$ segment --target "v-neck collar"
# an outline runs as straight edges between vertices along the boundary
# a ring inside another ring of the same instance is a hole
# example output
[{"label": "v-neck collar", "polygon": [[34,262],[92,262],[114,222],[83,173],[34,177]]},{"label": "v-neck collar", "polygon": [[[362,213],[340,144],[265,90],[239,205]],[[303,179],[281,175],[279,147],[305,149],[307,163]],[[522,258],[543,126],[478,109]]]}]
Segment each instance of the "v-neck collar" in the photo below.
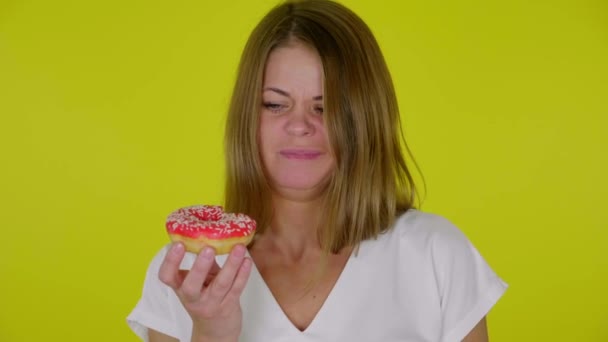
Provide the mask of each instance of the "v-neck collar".
[{"label": "v-neck collar", "polygon": [[[296,327],[283,310],[265,281],[255,263],[256,262],[252,262],[252,268],[249,281],[255,281],[260,285],[257,287],[263,291],[258,295],[262,296],[261,300],[269,305],[269,312],[272,312],[273,316],[268,318],[272,320],[280,322],[289,331],[290,335],[302,337],[309,335],[314,335],[323,330],[322,321],[330,321],[324,317],[330,316],[339,309],[339,304],[343,299],[342,297],[346,295],[345,288],[350,281],[356,262],[355,249],[353,249],[344,267],[335,283],[324,302],[308,326],[302,331]],[[247,250],[247,256],[253,260]],[[359,246],[359,253],[360,251],[362,246]]]}]

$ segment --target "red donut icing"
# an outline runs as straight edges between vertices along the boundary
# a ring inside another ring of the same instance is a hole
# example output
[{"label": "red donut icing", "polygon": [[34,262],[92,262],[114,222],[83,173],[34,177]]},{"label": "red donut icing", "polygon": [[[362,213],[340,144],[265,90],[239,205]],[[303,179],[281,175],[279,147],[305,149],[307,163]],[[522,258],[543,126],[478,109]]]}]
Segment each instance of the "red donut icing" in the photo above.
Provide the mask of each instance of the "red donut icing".
[{"label": "red donut icing", "polygon": [[256,227],[256,222],[246,215],[240,214],[224,213],[221,206],[197,205],[178,209],[169,215],[166,222],[167,233],[181,235],[190,238],[196,238],[204,236],[210,239],[221,239],[242,237],[251,235]]}]

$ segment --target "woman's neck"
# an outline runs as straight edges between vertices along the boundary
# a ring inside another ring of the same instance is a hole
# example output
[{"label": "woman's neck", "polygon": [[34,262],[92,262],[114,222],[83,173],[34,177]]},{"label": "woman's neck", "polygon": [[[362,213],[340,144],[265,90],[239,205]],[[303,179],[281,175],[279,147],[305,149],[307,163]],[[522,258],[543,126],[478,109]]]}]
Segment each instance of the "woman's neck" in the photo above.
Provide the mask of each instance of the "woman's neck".
[{"label": "woman's neck", "polygon": [[273,198],[273,208],[274,214],[269,229],[265,235],[266,242],[271,244],[277,251],[290,259],[296,260],[305,257],[310,253],[317,254],[320,248],[317,236],[317,231],[321,215],[321,199],[316,199],[308,201],[297,201],[281,198]]}]

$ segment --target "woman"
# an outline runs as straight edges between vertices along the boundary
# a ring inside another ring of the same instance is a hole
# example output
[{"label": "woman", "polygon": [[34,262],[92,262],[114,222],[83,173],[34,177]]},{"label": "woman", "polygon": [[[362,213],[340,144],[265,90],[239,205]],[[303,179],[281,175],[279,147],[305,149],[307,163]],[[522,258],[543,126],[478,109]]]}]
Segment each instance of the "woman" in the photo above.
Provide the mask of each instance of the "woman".
[{"label": "woman", "polygon": [[185,252],[181,244],[168,245],[153,259],[147,274],[142,298],[127,320],[137,334],[148,341],[462,341],[488,341],[485,316],[506,288],[460,231],[443,218],[414,209],[415,189],[404,158],[396,97],[387,66],[371,31],[356,15],[338,3],[319,0],[285,2],[268,13],[254,30],[243,53],[227,122],[226,139],[227,177],[225,211],[246,213],[258,221],[258,232],[251,246],[236,246],[228,256],[216,256],[210,248],[195,256]]}]

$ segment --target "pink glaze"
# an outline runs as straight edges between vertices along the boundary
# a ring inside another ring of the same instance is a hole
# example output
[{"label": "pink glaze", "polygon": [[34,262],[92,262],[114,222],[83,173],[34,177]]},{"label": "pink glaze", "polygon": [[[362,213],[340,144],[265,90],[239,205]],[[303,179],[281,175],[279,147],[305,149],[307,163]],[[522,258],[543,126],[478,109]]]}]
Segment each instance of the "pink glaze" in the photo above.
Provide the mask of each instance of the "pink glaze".
[{"label": "pink glaze", "polygon": [[197,238],[201,236],[211,239],[216,239],[237,238],[251,235],[255,231],[256,223],[254,220],[243,214],[238,214],[224,213],[221,206],[197,205],[178,209],[169,215],[166,222],[167,233],[181,235],[190,238]]}]

